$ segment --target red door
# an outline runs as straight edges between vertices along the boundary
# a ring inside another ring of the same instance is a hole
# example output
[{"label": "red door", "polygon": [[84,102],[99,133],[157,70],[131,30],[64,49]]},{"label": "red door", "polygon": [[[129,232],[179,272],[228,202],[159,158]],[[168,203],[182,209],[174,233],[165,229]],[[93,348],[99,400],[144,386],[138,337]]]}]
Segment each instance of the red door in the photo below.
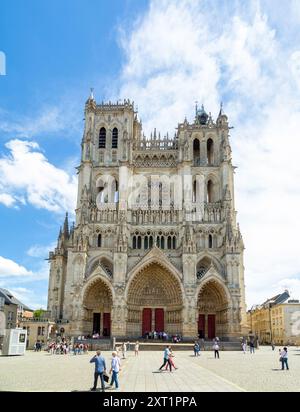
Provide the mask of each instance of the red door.
[{"label": "red door", "polygon": [[215,338],[215,315],[213,314],[209,314],[208,317],[208,339],[212,339]]},{"label": "red door", "polygon": [[144,334],[151,331],[152,327],[152,309],[150,308],[145,308],[143,309],[142,318],[142,336],[146,335]]},{"label": "red door", "polygon": [[198,321],[198,330],[199,338],[205,338],[205,315],[203,314],[199,314]]},{"label": "red door", "polygon": [[110,323],[111,325],[110,313],[104,313],[103,316],[103,336],[110,336]]},{"label": "red door", "polygon": [[164,330],[164,309],[160,308],[156,308],[155,311],[155,331],[158,332],[163,332]]}]

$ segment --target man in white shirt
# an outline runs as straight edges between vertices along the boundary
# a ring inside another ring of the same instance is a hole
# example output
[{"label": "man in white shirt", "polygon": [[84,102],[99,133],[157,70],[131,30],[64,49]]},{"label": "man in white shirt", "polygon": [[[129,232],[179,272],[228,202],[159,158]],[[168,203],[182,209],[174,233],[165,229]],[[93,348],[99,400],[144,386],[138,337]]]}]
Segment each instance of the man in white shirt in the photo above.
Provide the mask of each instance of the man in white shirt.
[{"label": "man in white shirt", "polygon": [[117,355],[117,352],[113,351],[115,352],[112,352],[112,357],[110,373],[112,373],[112,376],[110,386],[113,386],[113,383],[115,383],[115,388],[118,389],[119,387],[118,374],[120,370],[120,360]]}]

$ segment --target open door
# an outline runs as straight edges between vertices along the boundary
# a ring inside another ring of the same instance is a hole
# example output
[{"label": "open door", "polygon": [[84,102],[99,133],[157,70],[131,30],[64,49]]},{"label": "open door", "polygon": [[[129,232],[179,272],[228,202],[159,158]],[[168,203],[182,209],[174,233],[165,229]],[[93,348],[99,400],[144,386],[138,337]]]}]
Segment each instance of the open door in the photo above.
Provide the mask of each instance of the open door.
[{"label": "open door", "polygon": [[100,324],[101,314],[99,313],[93,313],[93,334],[96,333],[100,334]]}]

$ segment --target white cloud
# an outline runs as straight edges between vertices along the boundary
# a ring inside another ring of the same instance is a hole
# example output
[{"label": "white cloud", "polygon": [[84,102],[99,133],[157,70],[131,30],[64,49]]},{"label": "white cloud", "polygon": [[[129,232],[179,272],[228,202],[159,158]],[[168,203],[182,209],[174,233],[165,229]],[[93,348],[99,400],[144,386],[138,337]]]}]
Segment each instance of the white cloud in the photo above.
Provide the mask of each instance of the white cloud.
[{"label": "white cloud", "polygon": [[50,163],[40,150],[39,145],[35,142],[15,139],[8,142],[6,145],[10,152],[7,156],[3,155],[0,159],[0,201],[8,206],[27,203],[39,208],[43,208],[50,211],[57,212],[69,210],[74,210],[76,198],[77,180],[75,175],[69,177],[68,173]]},{"label": "white cloud", "polygon": [[14,285],[20,283],[29,282],[41,280],[48,279],[49,273],[49,266],[47,262],[43,261],[37,270],[30,270],[26,268],[18,263],[8,258],[0,256],[0,273],[1,283],[3,286],[3,282],[11,282],[13,279]]},{"label": "white cloud", "polygon": [[24,267],[20,265],[12,260],[0,256],[0,277],[12,277],[10,276],[17,277],[31,276],[34,274],[30,271],[29,271]]},{"label": "white cloud", "polygon": [[31,257],[40,258],[47,258],[49,254],[49,251],[53,251],[56,246],[56,243],[54,242],[49,245],[46,246],[36,245],[31,246],[27,252],[27,255]]},{"label": "white cloud", "polygon": [[16,200],[14,197],[9,194],[5,193],[0,193],[0,203],[1,203],[8,207],[12,207],[15,204]]},{"label": "white cloud", "polygon": [[[155,126],[163,132],[173,130],[186,114],[192,121],[194,101],[204,102],[207,110],[216,114],[220,100],[225,100],[225,110],[235,128],[231,133],[231,141],[233,149],[233,163],[239,167],[236,173],[236,205],[246,248],[245,257],[247,302],[249,306],[264,300],[270,295],[282,291],[284,283],[291,285],[292,293],[300,295],[299,284],[300,260],[298,236],[300,225],[299,213],[300,205],[300,163],[298,158],[300,151],[299,129],[300,119],[300,48],[293,38],[283,38],[280,14],[273,11],[270,19],[270,6],[274,3],[242,2],[223,3],[210,1],[173,1],[152,1],[146,13],[138,19],[126,35],[122,32],[121,42],[126,58],[122,73],[119,97],[133,99],[138,105],[147,135]],[[290,15],[295,7],[295,2],[285,5],[286,12]]]},{"label": "white cloud", "polygon": [[61,97],[61,102],[58,106],[45,105],[38,110],[33,116],[22,116],[0,109],[0,131],[8,134],[23,138],[30,138],[41,135],[44,133],[51,133],[64,132],[64,137],[77,133],[81,130],[81,114],[77,105],[73,102],[77,101],[69,98]]}]

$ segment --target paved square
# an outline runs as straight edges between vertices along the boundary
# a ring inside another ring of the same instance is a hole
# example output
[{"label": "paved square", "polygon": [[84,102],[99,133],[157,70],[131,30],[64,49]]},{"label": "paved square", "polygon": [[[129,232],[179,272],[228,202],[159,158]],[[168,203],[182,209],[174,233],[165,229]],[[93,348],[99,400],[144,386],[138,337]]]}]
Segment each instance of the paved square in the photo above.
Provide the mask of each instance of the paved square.
[{"label": "paved square", "polygon": [[[150,392],[160,391],[165,392],[248,391],[300,391],[300,348],[289,348],[289,371],[280,371],[281,366],[278,355],[278,348],[273,351],[268,347],[262,347],[252,356],[249,352],[245,355],[241,352],[220,352],[220,359],[214,359],[212,351],[202,352],[200,357],[195,358],[191,352],[185,351],[176,352],[176,346],[174,346],[174,363],[179,369],[171,373],[166,371],[158,373],[158,369],[162,362],[162,352],[146,351],[141,351],[138,357],[135,357],[133,352],[128,352],[127,360],[122,360],[122,370],[120,376],[120,391],[136,392],[143,391]],[[92,385],[94,365],[89,363],[93,353],[86,355],[51,355],[45,352],[36,353],[29,351],[23,357],[0,357],[0,390],[11,391],[88,391]],[[109,366],[112,352],[103,352]]]}]

